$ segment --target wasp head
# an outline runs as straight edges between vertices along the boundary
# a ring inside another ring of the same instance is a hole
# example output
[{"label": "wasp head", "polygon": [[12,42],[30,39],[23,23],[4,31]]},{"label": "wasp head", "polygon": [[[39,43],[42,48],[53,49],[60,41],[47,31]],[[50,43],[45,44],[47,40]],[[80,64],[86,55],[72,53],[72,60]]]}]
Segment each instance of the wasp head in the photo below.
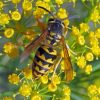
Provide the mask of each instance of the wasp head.
[{"label": "wasp head", "polygon": [[65,27],[63,22],[59,19],[54,18],[50,18],[48,21],[48,30],[51,32],[61,35],[63,33],[64,29],[64,27]]}]

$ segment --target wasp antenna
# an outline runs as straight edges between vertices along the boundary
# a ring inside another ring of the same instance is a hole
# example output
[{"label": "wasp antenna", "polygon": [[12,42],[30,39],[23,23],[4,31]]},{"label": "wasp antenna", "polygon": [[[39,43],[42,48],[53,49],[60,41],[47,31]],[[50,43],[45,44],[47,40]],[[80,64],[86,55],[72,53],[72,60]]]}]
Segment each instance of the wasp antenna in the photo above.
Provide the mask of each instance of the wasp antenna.
[{"label": "wasp antenna", "polygon": [[51,12],[45,8],[40,6],[37,6],[40,8],[46,11],[51,15],[53,16],[54,19],[55,17],[52,12]]}]

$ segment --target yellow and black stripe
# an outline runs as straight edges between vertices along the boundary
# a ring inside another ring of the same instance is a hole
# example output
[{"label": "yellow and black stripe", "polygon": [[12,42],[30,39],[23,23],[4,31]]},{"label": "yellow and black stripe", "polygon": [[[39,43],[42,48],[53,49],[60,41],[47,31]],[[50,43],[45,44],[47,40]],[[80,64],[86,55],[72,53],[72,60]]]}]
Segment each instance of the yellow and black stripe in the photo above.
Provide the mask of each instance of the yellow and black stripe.
[{"label": "yellow and black stripe", "polygon": [[56,58],[57,54],[56,49],[55,51],[52,47],[44,46],[46,45],[41,45],[38,49],[35,56],[32,67],[33,74],[35,78],[43,75],[48,71],[53,64]]}]

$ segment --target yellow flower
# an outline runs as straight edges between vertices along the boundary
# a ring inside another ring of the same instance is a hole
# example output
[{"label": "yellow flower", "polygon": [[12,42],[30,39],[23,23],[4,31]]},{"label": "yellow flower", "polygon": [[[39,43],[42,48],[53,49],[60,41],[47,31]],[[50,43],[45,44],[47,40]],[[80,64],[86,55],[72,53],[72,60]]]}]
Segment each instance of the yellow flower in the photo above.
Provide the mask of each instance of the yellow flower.
[{"label": "yellow flower", "polygon": [[28,68],[30,67],[25,67],[22,72],[23,72],[23,73],[25,77],[25,78],[30,79],[32,79],[32,69]]},{"label": "yellow flower", "polygon": [[12,19],[16,21],[19,21],[21,18],[21,14],[17,11],[13,11],[11,14]]},{"label": "yellow flower", "polygon": [[80,35],[79,37],[78,35],[78,42],[80,45],[84,45],[85,43],[85,41],[84,36]]},{"label": "yellow flower", "polygon": [[63,4],[64,2],[64,0],[55,0],[55,2],[59,5]]},{"label": "yellow flower", "polygon": [[12,0],[12,3],[16,4],[20,2],[22,0]]},{"label": "yellow flower", "polygon": [[95,37],[91,38],[90,39],[90,44],[93,46],[97,46],[99,43],[98,39]]},{"label": "yellow flower", "polygon": [[52,92],[56,91],[57,89],[57,88],[56,84],[52,83],[51,82],[48,86],[48,90]]},{"label": "yellow flower", "polygon": [[23,84],[19,89],[19,93],[23,96],[27,97],[31,94],[32,90],[33,89],[29,86],[31,85]]},{"label": "yellow flower", "polygon": [[32,3],[30,1],[26,0],[22,3],[22,8],[26,11],[30,11],[32,8]]},{"label": "yellow flower", "polygon": [[98,94],[97,93],[97,89],[96,85],[90,85],[88,88],[88,92],[92,95]]},{"label": "yellow flower", "polygon": [[63,89],[64,95],[70,96],[71,92],[70,88],[67,86],[67,87]]},{"label": "yellow flower", "polygon": [[98,57],[100,54],[100,47],[98,46],[93,46],[91,49],[93,54]]},{"label": "yellow flower", "polygon": [[47,84],[48,82],[48,76],[47,75],[43,75],[43,77],[42,75],[40,79],[43,84]]},{"label": "yellow flower", "polygon": [[37,94],[35,96],[34,94],[31,98],[31,100],[42,100],[40,96]]},{"label": "yellow flower", "polygon": [[56,84],[60,84],[61,80],[59,76],[55,74],[52,78],[52,80],[51,78],[52,83]]},{"label": "yellow flower", "polygon": [[4,5],[2,1],[0,1],[0,9],[2,9]]},{"label": "yellow flower", "polygon": [[95,35],[93,31],[92,31],[90,32],[89,33],[89,37],[90,39],[95,37]]},{"label": "yellow flower", "polygon": [[8,14],[0,14],[0,25],[4,25],[9,23],[10,18]]},{"label": "yellow flower", "polygon": [[69,20],[67,19],[63,21],[66,28],[67,28],[69,24]]},{"label": "yellow flower", "polygon": [[5,42],[3,49],[4,47],[4,52],[8,54],[9,53],[11,53],[11,51],[14,47],[14,44],[10,43],[12,42],[7,42],[6,44]]},{"label": "yellow flower", "polygon": [[18,84],[20,81],[20,79],[18,75],[14,73],[8,76],[8,78],[9,82],[13,84],[18,85]]},{"label": "yellow flower", "polygon": [[96,38],[100,38],[100,28],[98,28],[95,32],[95,34]]},{"label": "yellow flower", "polygon": [[89,61],[93,61],[94,57],[92,53],[91,52],[87,52],[85,56],[86,60]]},{"label": "yellow flower", "polygon": [[5,100],[13,100],[13,98],[11,97],[6,96],[2,99]]},{"label": "yellow flower", "polygon": [[82,30],[84,32],[88,32],[89,30],[89,25],[86,23],[81,23],[80,26],[80,30]]},{"label": "yellow flower", "polygon": [[99,86],[98,91],[97,89],[99,96],[100,94],[100,88]]},{"label": "yellow flower", "polygon": [[80,34],[79,29],[77,27],[73,26],[72,27],[72,34],[76,36]]},{"label": "yellow flower", "polygon": [[70,100],[70,96],[66,95],[65,97],[60,99],[61,100]]},{"label": "yellow flower", "polygon": [[86,65],[85,70],[86,73],[89,74],[92,72],[92,65],[88,64],[90,65]]},{"label": "yellow flower", "polygon": [[5,53],[9,55],[11,57],[17,57],[19,52],[17,46],[11,43],[12,42],[8,42],[4,44],[3,48]]},{"label": "yellow flower", "polygon": [[99,18],[100,20],[99,10],[95,8],[91,13],[90,20],[92,20],[94,22],[98,22]]},{"label": "yellow flower", "polygon": [[5,37],[10,38],[14,35],[14,29],[12,28],[7,28],[4,32]]},{"label": "yellow flower", "polygon": [[86,61],[84,56],[81,56],[77,58],[77,64],[79,67],[79,68],[83,69],[86,65]]},{"label": "yellow flower", "polygon": [[61,19],[69,17],[68,16],[68,12],[66,12],[66,9],[62,8],[61,7],[58,11],[57,16]]}]

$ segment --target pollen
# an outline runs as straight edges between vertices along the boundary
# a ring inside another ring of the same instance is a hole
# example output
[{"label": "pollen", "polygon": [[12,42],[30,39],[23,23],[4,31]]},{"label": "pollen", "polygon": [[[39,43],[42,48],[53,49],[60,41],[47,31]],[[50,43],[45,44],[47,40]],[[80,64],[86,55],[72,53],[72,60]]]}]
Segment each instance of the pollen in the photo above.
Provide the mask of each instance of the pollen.
[{"label": "pollen", "polygon": [[24,84],[20,86],[19,92],[22,96],[29,97],[27,96],[31,95],[32,89],[30,86],[31,85]]},{"label": "pollen", "polygon": [[20,79],[18,75],[14,73],[8,76],[8,78],[9,82],[13,84],[18,85],[18,84],[20,81]]},{"label": "pollen", "polygon": [[11,14],[12,19],[16,21],[19,21],[21,18],[21,14],[17,11],[13,11]]},{"label": "pollen", "polygon": [[7,38],[11,38],[14,34],[14,29],[12,28],[7,28],[4,33],[5,37]]}]

